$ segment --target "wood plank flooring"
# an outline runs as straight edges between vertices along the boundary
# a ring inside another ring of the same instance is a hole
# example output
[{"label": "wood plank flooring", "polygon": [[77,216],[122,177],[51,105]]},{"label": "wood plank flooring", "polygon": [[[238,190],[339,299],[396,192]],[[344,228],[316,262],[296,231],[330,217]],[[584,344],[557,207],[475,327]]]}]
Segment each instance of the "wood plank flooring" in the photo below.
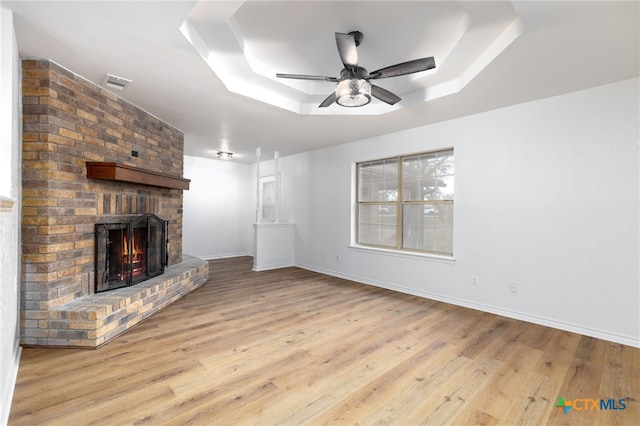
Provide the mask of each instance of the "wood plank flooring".
[{"label": "wood plank flooring", "polygon": [[[640,350],[626,346],[394,292],[294,268],[254,273],[250,257],[210,261],[210,279],[205,285],[98,350],[24,348],[9,423],[13,425],[206,425],[237,424],[324,425],[555,424],[631,425],[640,422]],[[624,399],[625,410],[578,410],[589,405],[576,399],[603,399]],[[560,396],[576,405],[566,413],[555,405]]]}]

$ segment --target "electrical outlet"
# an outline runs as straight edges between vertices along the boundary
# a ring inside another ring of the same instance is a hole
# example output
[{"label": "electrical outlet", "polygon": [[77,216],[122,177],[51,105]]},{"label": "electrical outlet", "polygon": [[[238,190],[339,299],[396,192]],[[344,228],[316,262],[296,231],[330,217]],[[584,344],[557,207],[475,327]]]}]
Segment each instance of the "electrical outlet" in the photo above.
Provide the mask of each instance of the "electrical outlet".
[{"label": "electrical outlet", "polygon": [[473,286],[477,286],[479,285],[479,281],[478,276],[474,275],[471,278],[471,285]]},{"label": "electrical outlet", "polygon": [[323,253],[321,253],[320,256],[321,259],[324,259],[325,258],[325,254]]},{"label": "electrical outlet", "polygon": [[338,254],[336,257],[336,262],[339,263],[340,263],[341,258],[340,257]]},{"label": "electrical outlet", "polygon": [[518,287],[516,283],[511,282],[510,284],[509,282],[509,292],[514,294],[518,293]]}]

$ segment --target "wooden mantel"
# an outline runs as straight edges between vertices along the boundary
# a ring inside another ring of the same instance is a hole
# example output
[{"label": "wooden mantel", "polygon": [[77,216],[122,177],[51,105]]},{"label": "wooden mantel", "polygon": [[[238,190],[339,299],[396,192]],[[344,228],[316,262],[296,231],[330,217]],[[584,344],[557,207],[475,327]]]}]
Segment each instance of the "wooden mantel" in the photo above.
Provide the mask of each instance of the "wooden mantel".
[{"label": "wooden mantel", "polygon": [[131,166],[109,162],[86,162],[87,172],[87,178],[134,183],[172,189],[189,190],[190,179],[176,177],[158,172],[146,170]]}]

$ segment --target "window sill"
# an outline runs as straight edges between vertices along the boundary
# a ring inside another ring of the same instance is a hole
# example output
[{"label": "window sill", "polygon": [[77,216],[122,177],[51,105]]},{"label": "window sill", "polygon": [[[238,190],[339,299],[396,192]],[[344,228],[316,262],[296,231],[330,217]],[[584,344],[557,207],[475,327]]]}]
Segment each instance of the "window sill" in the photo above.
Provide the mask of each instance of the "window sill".
[{"label": "window sill", "polygon": [[348,248],[358,251],[369,253],[375,253],[397,257],[437,262],[450,264],[454,264],[456,260],[455,257],[446,256],[427,253],[410,252],[366,246],[355,244],[351,244]]}]

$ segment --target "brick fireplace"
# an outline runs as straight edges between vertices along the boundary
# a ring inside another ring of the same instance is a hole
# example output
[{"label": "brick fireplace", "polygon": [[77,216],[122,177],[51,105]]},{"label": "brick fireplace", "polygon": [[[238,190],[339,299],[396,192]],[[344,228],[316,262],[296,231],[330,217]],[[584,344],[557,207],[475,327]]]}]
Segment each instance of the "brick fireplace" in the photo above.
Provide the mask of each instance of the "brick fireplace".
[{"label": "brick fireplace", "polygon": [[[183,178],[183,133],[139,108],[48,60],[23,60],[23,148],[21,318],[22,344],[42,346],[98,347],[205,282],[209,274],[206,262],[182,254],[182,191],[189,182]],[[152,214],[167,222],[167,267],[165,273],[134,286],[102,293],[95,294],[95,224],[112,223],[141,214]],[[126,178],[92,177],[87,174],[88,164],[112,164],[128,173]],[[154,181],[140,180],[138,176],[153,176]]]}]

